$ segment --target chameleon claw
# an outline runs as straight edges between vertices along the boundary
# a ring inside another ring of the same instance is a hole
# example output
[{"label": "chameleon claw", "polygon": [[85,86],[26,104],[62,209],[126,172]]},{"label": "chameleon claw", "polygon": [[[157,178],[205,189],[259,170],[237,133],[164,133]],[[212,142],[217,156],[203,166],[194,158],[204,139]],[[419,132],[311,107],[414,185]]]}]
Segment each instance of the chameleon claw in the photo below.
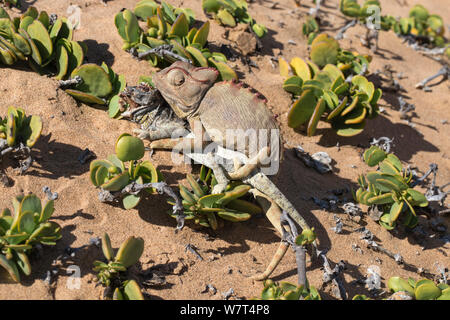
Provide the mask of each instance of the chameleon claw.
[{"label": "chameleon claw", "polygon": [[150,137],[150,135],[148,131],[141,129],[133,129],[133,133],[137,135],[137,137],[143,140],[149,139]]}]

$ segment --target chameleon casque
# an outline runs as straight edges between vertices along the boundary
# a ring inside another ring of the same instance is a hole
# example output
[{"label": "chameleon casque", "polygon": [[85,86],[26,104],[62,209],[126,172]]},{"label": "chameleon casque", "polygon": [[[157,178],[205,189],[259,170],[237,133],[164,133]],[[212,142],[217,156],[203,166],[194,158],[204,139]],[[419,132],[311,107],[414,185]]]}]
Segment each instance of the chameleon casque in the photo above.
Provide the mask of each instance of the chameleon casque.
[{"label": "chameleon casque", "polygon": [[[151,141],[150,148],[155,149],[168,149],[180,151],[189,158],[212,169],[218,183],[214,188],[213,193],[222,193],[230,180],[240,180],[252,186],[251,192],[263,208],[268,218],[277,230],[282,234],[280,222],[281,210],[286,211],[291,218],[298,223],[303,230],[310,229],[306,222],[291,203],[263,172],[276,173],[282,153],[282,147],[278,126],[273,115],[266,105],[266,101],[262,99],[240,83],[229,81],[216,82],[218,75],[217,69],[205,67],[195,67],[186,62],[178,61],[170,66],[153,75],[152,80],[156,90],[146,89],[147,95],[135,87],[129,87],[122,96],[128,102],[133,101],[142,107],[133,111],[135,115],[146,112],[149,117],[141,129],[135,130],[141,138],[146,138]],[[257,280],[263,280],[271,274],[281,260],[290,245],[282,241],[278,250],[264,273],[253,276]],[[174,134],[186,128],[190,131],[184,136]],[[171,108],[164,108],[160,102],[162,97]],[[143,95],[149,101],[142,101]]]}]

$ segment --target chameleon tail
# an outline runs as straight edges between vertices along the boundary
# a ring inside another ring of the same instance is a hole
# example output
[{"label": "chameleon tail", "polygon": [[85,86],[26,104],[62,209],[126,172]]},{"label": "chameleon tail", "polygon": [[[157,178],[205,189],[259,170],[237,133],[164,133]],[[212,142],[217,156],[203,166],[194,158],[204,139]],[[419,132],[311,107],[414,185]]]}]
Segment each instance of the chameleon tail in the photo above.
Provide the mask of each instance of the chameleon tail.
[{"label": "chameleon tail", "polygon": [[248,183],[253,187],[266,195],[279,205],[282,210],[286,211],[291,218],[304,230],[310,228],[306,221],[294,207],[292,204],[276,186],[267,176],[260,172],[255,173],[244,180],[244,183]]},{"label": "chameleon tail", "polygon": [[278,249],[277,250],[270,263],[266,269],[263,273],[257,274],[251,277],[253,280],[260,281],[267,279],[273,272],[276,268],[289,248],[289,244],[283,241],[281,241]]}]

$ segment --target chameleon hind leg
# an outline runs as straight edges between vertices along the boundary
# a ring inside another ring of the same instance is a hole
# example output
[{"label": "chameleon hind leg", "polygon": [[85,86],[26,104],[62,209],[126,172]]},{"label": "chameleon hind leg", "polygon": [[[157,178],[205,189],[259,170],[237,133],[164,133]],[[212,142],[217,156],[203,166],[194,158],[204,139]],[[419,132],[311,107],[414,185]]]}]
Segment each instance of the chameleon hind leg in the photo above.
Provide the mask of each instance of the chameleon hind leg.
[{"label": "chameleon hind leg", "polygon": [[[281,225],[280,221],[282,213],[280,208],[274,201],[264,194],[259,191],[255,189],[251,189],[250,191],[254,196],[257,201],[261,206],[266,214],[267,217],[271,223],[280,234],[281,235],[283,234]],[[267,279],[273,272],[281,261],[284,256],[289,248],[289,244],[282,240],[276,252],[264,272],[255,275],[251,277],[254,280],[261,281]]]},{"label": "chameleon hind leg", "polygon": [[247,164],[240,166],[235,159],[234,164],[235,171],[228,174],[231,180],[241,180],[249,176],[253,170],[259,167],[266,162],[269,157],[270,153],[270,147],[266,146],[258,152],[256,156],[249,160]]}]

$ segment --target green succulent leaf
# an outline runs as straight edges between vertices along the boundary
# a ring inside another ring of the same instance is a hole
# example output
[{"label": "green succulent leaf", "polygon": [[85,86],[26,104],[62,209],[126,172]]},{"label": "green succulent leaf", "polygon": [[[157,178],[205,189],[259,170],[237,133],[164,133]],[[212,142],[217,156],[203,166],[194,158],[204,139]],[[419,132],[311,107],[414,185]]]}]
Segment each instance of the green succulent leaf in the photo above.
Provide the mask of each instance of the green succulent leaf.
[{"label": "green succulent leaf", "polygon": [[124,283],[123,295],[125,300],[144,300],[141,290],[139,286],[135,280],[129,280]]},{"label": "green succulent leaf", "polygon": [[405,280],[399,277],[391,277],[388,281],[388,287],[392,292],[405,291],[410,292],[408,293],[414,294],[414,290],[409,283]]},{"label": "green succulent leaf", "polygon": [[141,159],[144,155],[145,149],[144,145],[141,139],[134,137],[130,135],[122,135],[117,139],[115,147],[116,154],[118,158],[122,161],[126,161],[137,160]]},{"label": "green succulent leaf", "polygon": [[124,267],[128,268],[138,262],[141,255],[142,255],[144,248],[144,240],[141,238],[137,238],[133,236],[128,238],[120,247],[114,261],[122,263]]},{"label": "green succulent leaf", "polygon": [[71,75],[71,78],[76,78],[74,77],[79,76],[83,79],[82,83],[75,86],[75,89],[84,93],[100,98],[108,96],[112,90],[112,86],[107,73],[100,66],[93,64],[84,64],[74,70]]},{"label": "green succulent leaf", "polygon": [[379,147],[374,145],[364,152],[363,158],[367,165],[371,167],[375,166],[386,158],[387,156],[386,152],[385,152],[380,148]]},{"label": "green succulent leaf", "polygon": [[102,250],[105,257],[108,261],[112,261],[114,257],[114,252],[112,248],[110,239],[108,234],[106,233],[105,232],[102,238]]},{"label": "green succulent leaf", "polygon": [[14,281],[19,282],[20,282],[20,277],[18,269],[16,265],[13,261],[9,260],[2,254],[0,254],[0,266],[2,266],[9,274]]}]

